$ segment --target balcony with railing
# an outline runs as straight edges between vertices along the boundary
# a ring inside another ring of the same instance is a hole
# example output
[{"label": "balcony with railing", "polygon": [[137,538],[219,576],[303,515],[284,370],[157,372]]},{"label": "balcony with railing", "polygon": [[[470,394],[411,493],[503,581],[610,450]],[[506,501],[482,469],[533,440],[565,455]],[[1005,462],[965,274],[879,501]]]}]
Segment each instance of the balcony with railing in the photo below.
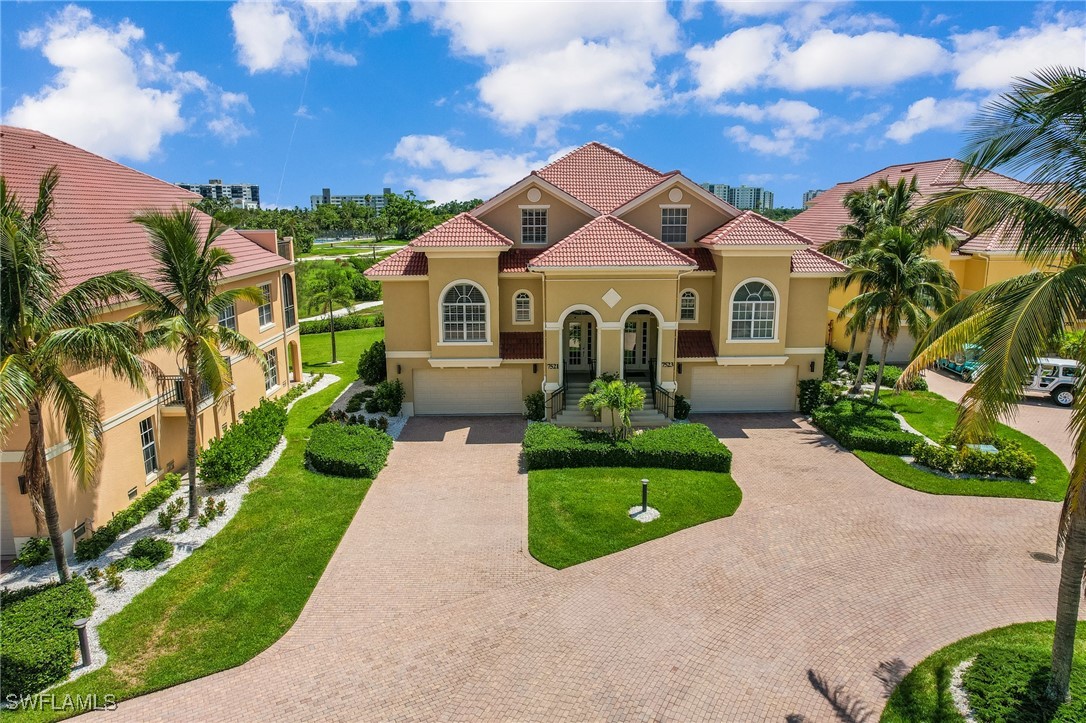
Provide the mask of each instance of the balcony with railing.
[{"label": "balcony with railing", "polygon": [[[160,402],[164,416],[180,416],[185,414],[184,385],[184,378],[178,374],[161,377],[158,384]],[[202,411],[216,401],[213,394],[206,382],[201,381],[198,391],[197,410]],[[232,369],[229,359],[225,359],[228,370]],[[227,391],[231,391],[234,387],[231,385]]]}]

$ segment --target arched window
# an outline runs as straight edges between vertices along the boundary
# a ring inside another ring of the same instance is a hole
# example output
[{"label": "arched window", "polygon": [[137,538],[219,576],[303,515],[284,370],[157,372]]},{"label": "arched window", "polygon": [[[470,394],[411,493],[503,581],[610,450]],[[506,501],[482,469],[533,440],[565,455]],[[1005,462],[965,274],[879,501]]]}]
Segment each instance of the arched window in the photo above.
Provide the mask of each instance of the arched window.
[{"label": "arched window", "polygon": [[697,321],[697,293],[690,289],[683,291],[680,297],[680,321]]},{"label": "arched window", "polygon": [[532,298],[530,293],[526,291],[519,291],[514,296],[514,309],[513,322],[517,324],[527,324],[531,323],[533,319],[532,312]]},{"label": "arched window", "polygon": [[731,338],[736,340],[753,339],[773,339],[776,310],[775,294],[768,284],[758,281],[750,281],[738,287],[733,297],[732,305]]},{"label": "arched window", "polygon": [[486,327],[487,315],[486,299],[481,289],[473,284],[459,283],[448,289],[443,298],[442,304],[443,342],[487,342],[487,331]]},{"label": "arched window", "polygon": [[296,322],[293,283],[290,273],[282,276],[282,295],[286,329],[294,326]]}]

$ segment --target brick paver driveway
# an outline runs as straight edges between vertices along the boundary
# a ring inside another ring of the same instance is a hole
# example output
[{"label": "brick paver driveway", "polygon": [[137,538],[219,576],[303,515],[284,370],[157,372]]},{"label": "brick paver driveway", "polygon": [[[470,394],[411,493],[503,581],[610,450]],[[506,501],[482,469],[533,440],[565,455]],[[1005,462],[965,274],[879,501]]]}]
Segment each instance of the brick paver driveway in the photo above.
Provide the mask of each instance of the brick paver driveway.
[{"label": "brick paver driveway", "polygon": [[804,423],[785,414],[703,417],[736,452],[734,475],[746,494],[736,515],[559,572],[544,567],[526,556],[526,484],[516,462],[522,424],[516,420],[412,420],[293,630],[271,649],[241,667],[120,705],[119,717],[131,720],[638,720],[789,721],[874,720],[898,676],[930,652],[960,637],[1012,622],[1052,618],[1058,570],[1043,554],[1051,553],[1058,505],[1034,501],[922,495],[884,480]]}]

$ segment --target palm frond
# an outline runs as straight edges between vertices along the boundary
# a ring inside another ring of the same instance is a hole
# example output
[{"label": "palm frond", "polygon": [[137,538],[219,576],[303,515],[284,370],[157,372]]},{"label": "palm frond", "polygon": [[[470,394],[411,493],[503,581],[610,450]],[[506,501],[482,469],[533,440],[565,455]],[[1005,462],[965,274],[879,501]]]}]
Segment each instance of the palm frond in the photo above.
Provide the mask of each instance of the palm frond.
[{"label": "palm frond", "polygon": [[85,488],[91,483],[100,457],[102,428],[99,403],[88,395],[66,376],[60,368],[54,368],[49,376],[48,384],[49,400],[58,411],[71,449],[71,458],[70,467],[79,484]]},{"label": "palm frond", "polygon": [[4,438],[14,423],[20,416],[22,411],[28,408],[38,390],[36,383],[22,356],[17,354],[6,354],[0,361],[0,439]]}]

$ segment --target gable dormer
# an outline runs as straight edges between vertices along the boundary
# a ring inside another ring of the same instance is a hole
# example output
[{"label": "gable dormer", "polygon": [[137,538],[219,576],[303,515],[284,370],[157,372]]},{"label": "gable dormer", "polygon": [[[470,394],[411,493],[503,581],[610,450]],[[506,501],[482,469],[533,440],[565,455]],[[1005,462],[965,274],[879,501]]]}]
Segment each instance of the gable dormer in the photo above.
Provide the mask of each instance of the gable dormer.
[{"label": "gable dormer", "polygon": [[691,245],[700,238],[738,215],[739,211],[678,173],[674,173],[659,184],[615,210],[615,214],[632,225],[670,245],[677,246]]},{"label": "gable dormer", "polygon": [[475,216],[513,241],[515,246],[530,249],[547,247],[561,240],[586,224],[598,215],[595,210],[543,179],[532,174],[473,211]]}]

